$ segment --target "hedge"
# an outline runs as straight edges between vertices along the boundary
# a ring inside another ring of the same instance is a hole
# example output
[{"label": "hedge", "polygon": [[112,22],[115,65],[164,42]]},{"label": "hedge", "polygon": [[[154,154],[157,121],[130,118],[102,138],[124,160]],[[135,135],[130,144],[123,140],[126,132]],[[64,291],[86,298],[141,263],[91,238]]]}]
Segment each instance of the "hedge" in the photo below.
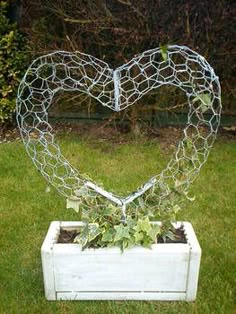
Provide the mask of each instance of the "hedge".
[{"label": "hedge", "polygon": [[27,62],[27,54],[23,51],[26,47],[26,41],[22,34],[17,30],[16,24],[12,23],[11,22],[8,17],[8,2],[4,1],[0,1],[0,123],[3,123],[7,121],[12,119],[12,115],[15,110],[15,99],[18,85],[23,74],[25,70]]}]

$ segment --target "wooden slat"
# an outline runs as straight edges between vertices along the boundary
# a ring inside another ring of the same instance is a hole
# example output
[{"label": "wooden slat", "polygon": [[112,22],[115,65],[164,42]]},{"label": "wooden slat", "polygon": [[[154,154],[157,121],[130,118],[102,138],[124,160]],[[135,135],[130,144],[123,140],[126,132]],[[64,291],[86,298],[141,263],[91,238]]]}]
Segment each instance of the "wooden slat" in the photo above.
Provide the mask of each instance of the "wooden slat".
[{"label": "wooden slat", "polygon": [[120,248],[104,249],[88,249],[82,252],[80,247],[75,244],[67,245],[56,244],[54,247],[54,261],[55,287],[57,291],[146,291],[186,291],[187,274],[189,261],[189,244],[170,244],[154,245],[152,250],[139,247],[134,248],[121,253]]},{"label": "wooden slat", "polygon": [[186,222],[185,221],[184,228],[188,238],[188,241],[190,245],[190,255],[189,264],[188,277],[187,286],[186,301],[194,301],[196,298],[198,282],[199,273],[200,267],[201,253],[201,249],[198,241],[192,226],[190,223]]},{"label": "wooden slat", "polygon": [[53,250],[53,246],[55,242],[56,242],[60,227],[60,222],[56,221],[55,221],[50,224],[50,226],[48,232],[41,248],[41,255],[42,265],[44,280],[45,291],[45,295],[48,300],[55,300],[56,298],[55,284],[54,275],[54,269]]},{"label": "wooden slat", "polygon": [[182,301],[186,299],[186,293],[176,292],[175,293],[161,292],[157,293],[153,292],[141,293],[143,292],[58,292],[57,295],[57,299],[60,300],[155,300],[174,301],[172,300],[178,301]]}]

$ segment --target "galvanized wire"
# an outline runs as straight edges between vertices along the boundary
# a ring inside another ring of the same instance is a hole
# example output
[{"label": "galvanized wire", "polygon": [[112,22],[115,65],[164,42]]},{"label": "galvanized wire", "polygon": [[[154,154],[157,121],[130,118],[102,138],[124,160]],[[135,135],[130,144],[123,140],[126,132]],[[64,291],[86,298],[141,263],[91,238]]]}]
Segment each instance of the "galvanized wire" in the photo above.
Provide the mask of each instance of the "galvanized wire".
[{"label": "galvanized wire", "polygon": [[[187,193],[190,184],[195,179],[206,160],[215,139],[220,122],[221,108],[221,93],[219,80],[213,69],[202,56],[186,47],[174,45],[169,47],[165,50],[159,48],[146,51],[136,56],[130,61],[114,70],[110,68],[108,64],[92,56],[78,52],[57,51],[37,58],[30,66],[26,72],[20,84],[17,97],[17,119],[22,138],[28,154],[37,168],[48,182],[52,184],[62,195],[69,199],[85,200],[86,199],[105,198],[121,207],[124,215],[128,205],[139,206],[143,201],[150,207],[154,199],[157,206],[170,194],[173,189]],[[115,111],[120,111],[132,105],[139,99],[152,90],[159,88],[164,85],[176,86],[185,93],[189,105],[188,120],[183,132],[183,138],[179,143],[175,153],[164,170],[153,177],[136,191],[127,197],[121,197],[106,191],[77,170],[62,154],[59,146],[55,140],[52,127],[48,120],[48,110],[55,95],[62,91],[76,91],[88,94],[103,105]]]}]

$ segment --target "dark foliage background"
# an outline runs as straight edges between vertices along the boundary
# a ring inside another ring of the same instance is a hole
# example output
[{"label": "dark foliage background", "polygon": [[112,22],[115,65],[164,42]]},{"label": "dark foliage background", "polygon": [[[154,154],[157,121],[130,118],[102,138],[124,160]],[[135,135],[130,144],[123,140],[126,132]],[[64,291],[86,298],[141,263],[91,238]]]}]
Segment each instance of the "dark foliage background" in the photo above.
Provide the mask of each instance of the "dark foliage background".
[{"label": "dark foliage background", "polygon": [[26,41],[25,37],[21,34],[17,28],[15,23],[13,23],[8,16],[8,11],[9,7],[7,1],[0,1],[0,129],[3,124],[7,124],[9,120],[10,122],[15,109],[15,102],[16,94],[19,83],[21,79],[24,74],[27,63],[27,55],[24,51],[27,47]]},{"label": "dark foliage background", "polygon": [[19,19],[21,29],[27,34],[31,44],[31,48],[34,55],[56,49],[77,50],[91,54],[104,60],[114,67],[127,61],[140,52],[157,46],[161,43],[186,45],[204,55],[221,79],[224,107],[224,112],[236,112],[235,96],[236,92],[235,85],[235,75],[236,35],[235,31],[236,19],[236,1],[218,0],[191,0],[187,1],[159,0],[95,0],[88,1],[84,0],[50,0],[44,1],[24,0],[21,2]]}]

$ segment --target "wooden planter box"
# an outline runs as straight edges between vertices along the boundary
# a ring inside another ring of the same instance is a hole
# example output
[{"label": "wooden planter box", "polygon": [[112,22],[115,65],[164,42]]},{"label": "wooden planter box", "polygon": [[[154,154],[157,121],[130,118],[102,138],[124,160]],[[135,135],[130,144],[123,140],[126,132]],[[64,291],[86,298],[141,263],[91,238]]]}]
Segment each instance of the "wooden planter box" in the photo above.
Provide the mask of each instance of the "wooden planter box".
[{"label": "wooden planter box", "polygon": [[201,249],[191,224],[187,222],[183,222],[187,243],[185,244],[154,244],[150,250],[142,247],[135,247],[121,253],[120,249],[116,247],[112,248],[88,249],[81,251],[81,246],[78,244],[61,244],[57,243],[60,227],[67,230],[79,228],[82,224],[81,222],[65,222],[53,221],[50,226],[46,237],[42,246],[41,251],[45,291],[45,295],[48,300],[179,300],[194,301],[196,296],[201,254]]}]

